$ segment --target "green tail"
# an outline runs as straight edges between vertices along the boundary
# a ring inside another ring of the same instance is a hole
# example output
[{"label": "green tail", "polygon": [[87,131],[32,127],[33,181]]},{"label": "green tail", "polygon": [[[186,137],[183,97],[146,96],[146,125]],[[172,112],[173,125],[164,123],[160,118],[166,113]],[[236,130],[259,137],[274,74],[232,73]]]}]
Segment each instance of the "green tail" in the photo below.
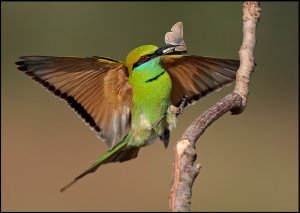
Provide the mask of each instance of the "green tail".
[{"label": "green tail", "polygon": [[59,190],[62,192],[69,188],[71,186],[86,175],[90,173],[92,173],[96,171],[98,167],[104,164],[112,162],[121,162],[129,160],[134,158],[137,157],[138,151],[139,151],[139,147],[130,147],[126,146],[131,136],[131,134],[130,133],[125,136],[121,142],[120,142],[115,146],[98,159],[92,166],[74,179],[73,181],[62,188]]}]

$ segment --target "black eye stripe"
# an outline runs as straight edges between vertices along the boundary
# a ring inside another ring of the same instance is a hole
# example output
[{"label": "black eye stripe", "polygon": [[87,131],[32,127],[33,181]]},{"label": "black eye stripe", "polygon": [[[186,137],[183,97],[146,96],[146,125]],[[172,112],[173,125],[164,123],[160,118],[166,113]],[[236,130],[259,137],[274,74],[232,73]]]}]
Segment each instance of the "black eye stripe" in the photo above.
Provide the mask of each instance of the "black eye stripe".
[{"label": "black eye stripe", "polygon": [[137,62],[133,64],[133,68],[131,69],[133,69],[139,66],[144,63],[145,63],[158,56],[155,52],[154,54],[150,54],[142,56],[141,56]]},{"label": "black eye stripe", "polygon": [[154,58],[162,55],[181,55],[185,53],[187,53],[187,51],[175,51],[168,53],[164,54],[162,48],[158,48],[160,49],[157,49],[154,53],[146,55],[140,57],[138,61],[135,63],[133,65],[132,69],[133,69],[139,66],[144,63],[145,63]]}]

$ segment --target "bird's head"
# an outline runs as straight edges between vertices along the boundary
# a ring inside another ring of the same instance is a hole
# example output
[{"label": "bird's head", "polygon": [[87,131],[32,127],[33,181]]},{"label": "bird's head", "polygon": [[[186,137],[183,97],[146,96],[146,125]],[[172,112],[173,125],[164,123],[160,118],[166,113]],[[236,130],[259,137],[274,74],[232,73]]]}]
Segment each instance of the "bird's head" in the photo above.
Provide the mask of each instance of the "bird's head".
[{"label": "bird's head", "polygon": [[126,65],[128,68],[130,73],[137,67],[157,57],[168,54],[180,54],[186,52],[184,51],[178,51],[174,49],[178,46],[176,45],[171,45],[167,45],[160,48],[156,47],[158,46],[150,45],[143,45],[132,50],[127,56],[126,61]]},{"label": "bird's head", "polygon": [[150,60],[151,58],[150,56],[154,54],[157,49],[160,49],[156,46],[152,45],[143,45],[141,46],[140,46],[131,51],[127,56],[126,61],[126,65],[129,69],[129,72],[131,72],[136,66],[146,62]]}]

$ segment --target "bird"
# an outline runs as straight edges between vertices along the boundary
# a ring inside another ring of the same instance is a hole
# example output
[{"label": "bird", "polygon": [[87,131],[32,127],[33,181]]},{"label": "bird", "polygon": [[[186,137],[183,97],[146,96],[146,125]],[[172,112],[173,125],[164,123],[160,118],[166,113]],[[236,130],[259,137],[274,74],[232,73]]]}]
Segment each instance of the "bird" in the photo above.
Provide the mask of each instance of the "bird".
[{"label": "bird", "polygon": [[169,142],[171,130],[176,127],[176,117],[183,112],[184,108],[193,104],[208,94],[234,82],[239,64],[239,60],[218,58],[208,56],[188,55],[183,37],[183,22],[177,22],[165,36],[165,44],[160,47],[151,44],[138,46],[128,54],[125,62],[102,56],[82,57],[28,56],[22,56],[16,63],[18,70],[22,71],[62,100],[66,101],[71,108],[85,121],[96,134],[96,136],[105,142],[110,149],[100,157],[86,170],[75,178],[71,182],[59,190],[63,192],[87,174],[95,172],[101,165],[113,162],[123,162],[136,158],[140,149],[145,146],[149,145],[159,139],[167,149]]}]

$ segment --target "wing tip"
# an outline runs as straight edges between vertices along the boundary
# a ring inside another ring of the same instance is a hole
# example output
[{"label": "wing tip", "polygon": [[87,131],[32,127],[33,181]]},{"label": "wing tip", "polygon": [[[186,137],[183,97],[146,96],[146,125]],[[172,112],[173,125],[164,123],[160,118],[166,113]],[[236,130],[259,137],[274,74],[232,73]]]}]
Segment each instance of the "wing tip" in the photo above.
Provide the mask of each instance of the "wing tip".
[{"label": "wing tip", "polygon": [[[111,141],[107,139],[108,135],[104,130],[102,124],[103,123],[99,124],[96,118],[93,118],[93,114],[87,109],[85,109],[85,104],[80,103],[81,101],[76,100],[76,95],[75,97],[62,89],[51,81],[49,81],[50,77],[44,77],[49,71],[45,72],[39,72],[44,70],[50,66],[55,65],[56,61],[60,63],[59,59],[68,59],[69,57],[40,56],[33,56],[22,56],[14,63],[17,65],[17,69],[23,72],[45,88],[54,95],[67,102],[68,104],[76,113],[96,134],[103,141],[111,148],[116,141],[115,140]],[[104,57],[94,57],[94,61],[96,58],[107,60],[113,62],[119,62],[116,60]],[[84,57],[79,59],[85,59]],[[52,80],[55,78],[51,78]],[[56,70],[49,70],[54,71]]]}]

